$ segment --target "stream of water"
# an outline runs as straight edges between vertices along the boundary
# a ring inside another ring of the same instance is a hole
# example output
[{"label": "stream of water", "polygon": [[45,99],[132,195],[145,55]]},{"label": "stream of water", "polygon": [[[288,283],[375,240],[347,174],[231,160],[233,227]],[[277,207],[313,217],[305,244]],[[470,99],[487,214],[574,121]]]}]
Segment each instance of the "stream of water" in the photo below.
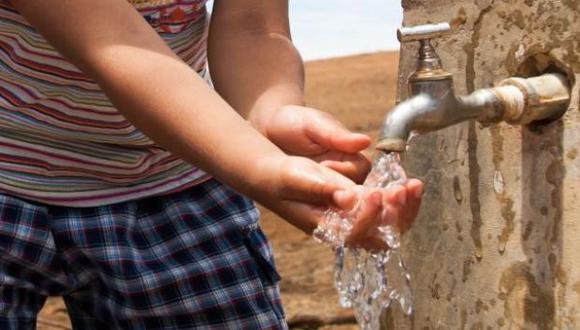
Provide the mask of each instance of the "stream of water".
[{"label": "stream of water", "polygon": [[[369,251],[362,249],[345,247],[345,240],[353,227],[352,220],[356,217],[357,207],[346,215],[330,209],[325,213],[325,217],[313,234],[315,239],[331,246],[335,252],[335,285],[339,295],[339,303],[341,307],[354,309],[357,321],[363,330],[378,330],[380,326],[380,318],[383,310],[389,307],[393,301],[397,302],[405,314],[410,315],[413,311],[413,304],[410,286],[410,276],[405,267],[400,251],[400,235],[394,227],[388,225],[378,224],[378,235],[390,248],[386,251]],[[403,183],[407,179],[406,174],[400,163],[399,153],[382,153],[374,160],[372,169],[363,186],[367,188],[389,188]]]}]

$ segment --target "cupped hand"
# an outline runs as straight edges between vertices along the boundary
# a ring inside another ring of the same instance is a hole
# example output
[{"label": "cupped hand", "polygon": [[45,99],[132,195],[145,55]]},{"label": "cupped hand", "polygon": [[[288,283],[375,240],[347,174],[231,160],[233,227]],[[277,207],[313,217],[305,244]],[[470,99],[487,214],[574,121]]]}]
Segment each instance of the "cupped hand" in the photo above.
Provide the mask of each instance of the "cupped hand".
[{"label": "cupped hand", "polygon": [[256,200],[308,234],[310,234],[324,218],[324,212],[330,208],[353,216],[353,228],[346,245],[373,250],[387,249],[387,245],[379,237],[378,226],[390,225],[400,232],[404,232],[411,226],[419,211],[423,186],[421,180],[409,179],[405,184],[385,189],[375,188],[371,189],[357,185],[345,177],[307,158],[284,156],[258,161],[256,167],[265,181],[258,183],[261,192],[255,196]]},{"label": "cupped hand", "polygon": [[255,114],[252,120],[255,127],[260,131],[271,141],[288,154],[307,157],[348,177],[358,183],[363,182],[370,169],[371,164],[368,158],[363,152],[371,143],[370,138],[365,135],[351,132],[332,116],[327,113],[303,106],[285,106],[280,108]]},{"label": "cupped hand", "polygon": [[384,189],[376,188],[371,189],[359,186],[338,195],[337,202],[340,206],[337,210],[341,215],[351,218],[353,226],[350,233],[345,242],[347,246],[364,248],[368,250],[384,250],[389,248],[387,244],[381,237],[385,235],[378,228],[387,225],[393,227],[396,233],[403,233],[409,229],[416,217],[420,207],[423,184],[420,180],[412,179],[401,185]]},{"label": "cupped hand", "polygon": [[250,180],[247,192],[250,197],[287,220],[291,224],[309,234],[315,229],[322,217],[325,210],[329,208],[339,208],[346,202],[342,196],[356,187],[355,183],[338,173],[308,158],[282,155],[284,156],[265,157],[258,159],[248,176]]}]

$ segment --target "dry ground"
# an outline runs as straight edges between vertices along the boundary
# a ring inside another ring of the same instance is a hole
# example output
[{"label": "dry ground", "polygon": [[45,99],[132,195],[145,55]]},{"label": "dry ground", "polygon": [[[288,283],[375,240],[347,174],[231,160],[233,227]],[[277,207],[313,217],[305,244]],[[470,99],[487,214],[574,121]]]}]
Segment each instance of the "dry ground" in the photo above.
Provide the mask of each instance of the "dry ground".
[{"label": "dry ground", "polygon": [[[373,54],[310,62],[306,64],[307,90],[307,102],[310,106],[330,112],[351,129],[374,136],[387,109],[395,103],[398,57],[398,53],[378,53]],[[340,310],[337,306],[337,299],[332,283],[333,258],[329,249],[316,243],[309,237],[290,226],[266,210],[262,210],[262,224],[272,243],[279,271],[283,279],[281,283],[282,297],[285,306],[287,317],[291,320],[304,315],[315,315],[329,317],[350,315],[349,311]],[[39,330],[48,330],[71,329],[61,299],[50,298],[39,316]],[[357,329],[353,324],[341,326],[328,326],[323,329]]]}]

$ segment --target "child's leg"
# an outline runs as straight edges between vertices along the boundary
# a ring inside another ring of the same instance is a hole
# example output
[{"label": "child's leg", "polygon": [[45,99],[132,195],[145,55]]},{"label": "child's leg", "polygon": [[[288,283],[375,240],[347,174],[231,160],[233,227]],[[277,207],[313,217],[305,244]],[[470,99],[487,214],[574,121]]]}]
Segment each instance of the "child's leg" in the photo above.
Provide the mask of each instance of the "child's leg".
[{"label": "child's leg", "polygon": [[51,208],[52,220],[55,235],[76,277],[88,279],[83,286],[66,297],[76,329],[91,329],[90,324],[98,320],[110,328],[135,329],[285,329],[286,325],[279,297],[277,284],[279,279],[274,267],[267,242],[257,225],[257,213],[251,203],[215,181],[210,181],[187,191],[172,195],[103,207],[78,209],[70,208]]}]

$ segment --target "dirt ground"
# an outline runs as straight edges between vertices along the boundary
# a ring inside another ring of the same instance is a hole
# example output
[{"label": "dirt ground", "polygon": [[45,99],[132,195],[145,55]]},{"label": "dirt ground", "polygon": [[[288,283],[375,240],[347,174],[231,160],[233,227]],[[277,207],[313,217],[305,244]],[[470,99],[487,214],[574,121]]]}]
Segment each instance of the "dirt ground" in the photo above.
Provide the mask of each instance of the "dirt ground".
[{"label": "dirt ground", "polygon": [[[375,136],[385,112],[395,103],[398,57],[398,53],[379,53],[310,62],[306,64],[306,99],[309,106],[330,112],[348,127],[353,130]],[[290,226],[267,210],[262,209],[262,225],[269,237],[274,248],[278,270],[282,277],[281,290],[287,316],[290,323],[311,315],[320,318],[343,319],[350,320],[353,312],[339,309],[332,281],[333,257],[328,248],[316,243],[308,236]],[[50,330],[71,329],[62,300],[55,298],[50,298],[39,316],[38,323],[38,330]],[[345,330],[357,328],[354,324],[325,326],[319,329]]]}]

